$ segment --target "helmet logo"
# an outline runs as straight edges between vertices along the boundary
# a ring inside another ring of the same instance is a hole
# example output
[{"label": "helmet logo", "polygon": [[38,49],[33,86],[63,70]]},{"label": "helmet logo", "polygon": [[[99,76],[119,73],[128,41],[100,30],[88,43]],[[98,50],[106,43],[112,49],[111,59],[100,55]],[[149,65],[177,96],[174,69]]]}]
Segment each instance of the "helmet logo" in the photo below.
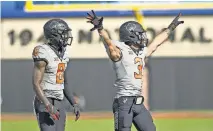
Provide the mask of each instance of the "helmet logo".
[{"label": "helmet logo", "polygon": [[54,21],[50,23],[49,27],[52,28],[57,28],[57,24],[59,23]]},{"label": "helmet logo", "polygon": [[[50,28],[54,30],[59,29],[60,30],[64,30],[65,29],[65,25],[56,21],[54,21],[50,23]],[[61,33],[60,31],[59,33]],[[55,33],[56,33],[56,32],[55,31]]]},{"label": "helmet logo", "polygon": [[136,25],[132,23],[128,23],[126,27],[127,30],[131,33],[136,29]]},{"label": "helmet logo", "polygon": [[58,26],[59,29],[64,30],[65,29],[65,25],[61,23],[59,23]]}]

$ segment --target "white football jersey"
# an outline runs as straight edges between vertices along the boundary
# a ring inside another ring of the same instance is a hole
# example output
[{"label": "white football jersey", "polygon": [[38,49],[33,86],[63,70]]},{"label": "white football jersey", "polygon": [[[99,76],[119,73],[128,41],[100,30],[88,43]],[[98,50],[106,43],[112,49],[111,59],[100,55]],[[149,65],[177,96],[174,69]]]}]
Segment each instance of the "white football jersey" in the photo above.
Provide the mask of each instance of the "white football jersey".
[{"label": "white football jersey", "polygon": [[45,44],[40,44],[42,45],[39,45],[34,48],[32,58],[33,56],[34,61],[37,61],[44,60],[47,64],[41,85],[42,88],[46,97],[51,97],[55,98],[60,99],[62,100],[64,97],[63,91],[64,87],[64,72],[66,69],[68,61],[69,63],[68,51],[65,51],[63,58],[60,58],[57,54],[49,45]]},{"label": "white football jersey", "polygon": [[[125,96],[137,96],[141,95],[142,89],[142,75],[143,69],[145,66],[145,62],[144,62],[146,50],[146,47],[139,51],[138,55],[127,45],[125,43],[117,41],[113,41],[114,44],[119,48],[120,48],[122,55],[121,60],[117,61],[118,62],[113,62],[113,68],[116,74],[116,80],[114,85],[117,89],[116,97]],[[107,50],[108,55],[109,55],[109,51]]]}]

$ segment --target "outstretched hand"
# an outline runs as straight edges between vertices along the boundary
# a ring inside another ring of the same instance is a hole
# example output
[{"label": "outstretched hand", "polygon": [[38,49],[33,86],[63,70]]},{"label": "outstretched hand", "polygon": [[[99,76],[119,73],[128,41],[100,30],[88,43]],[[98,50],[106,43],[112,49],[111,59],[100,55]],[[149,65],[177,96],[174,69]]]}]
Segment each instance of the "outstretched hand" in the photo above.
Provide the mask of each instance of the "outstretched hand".
[{"label": "outstretched hand", "polygon": [[86,18],[90,20],[86,22],[89,23],[90,23],[94,25],[95,26],[91,29],[89,30],[91,31],[95,31],[93,30],[99,29],[99,30],[103,29],[103,17],[99,18],[98,18],[93,10],[91,10],[92,14],[91,13],[87,13],[87,17]]},{"label": "outstretched hand", "polygon": [[184,21],[178,21],[179,17],[180,19],[181,13],[179,13],[171,23],[168,27],[169,30],[172,31],[179,25],[184,23]]}]

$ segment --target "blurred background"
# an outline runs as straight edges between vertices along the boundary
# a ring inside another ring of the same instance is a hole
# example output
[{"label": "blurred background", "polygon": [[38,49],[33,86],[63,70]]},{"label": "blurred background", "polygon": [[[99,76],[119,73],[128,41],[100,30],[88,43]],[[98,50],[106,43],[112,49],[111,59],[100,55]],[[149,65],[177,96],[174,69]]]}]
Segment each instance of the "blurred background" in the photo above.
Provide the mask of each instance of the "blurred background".
[{"label": "blurred background", "polygon": [[88,31],[93,26],[89,24],[85,20],[86,13],[92,9],[96,11],[98,16],[104,16],[104,26],[113,40],[118,40],[118,30],[121,24],[127,21],[132,20],[140,22],[145,28],[150,41],[165,27],[167,27],[176,15],[180,12],[182,13],[181,20],[185,21],[184,25],[180,25],[170,37],[168,41],[158,49],[148,61],[145,71],[144,95],[146,99],[145,104],[147,108],[151,111],[158,131],[213,131],[213,31],[213,2],[151,2],[125,2],[109,1],[105,2],[93,1],[26,1],[10,1],[6,2],[4,0],[1,4],[1,102],[2,100],[1,109],[2,131],[37,131],[39,130],[33,114],[33,108],[32,104],[34,95],[32,84],[32,74],[33,62],[31,56],[33,48],[37,45],[44,42],[43,31],[43,26],[45,22],[52,18],[62,18],[70,25],[74,39],[73,43],[69,50],[71,60],[71,64],[69,70],[70,85],[76,98],[79,102],[83,112],[79,122],[74,123],[72,109],[65,99],[65,103],[68,113],[67,130],[90,131],[113,131],[113,116],[111,112],[113,99],[115,92],[113,85],[115,79],[115,75],[112,69],[103,45],[96,31],[92,32]]}]

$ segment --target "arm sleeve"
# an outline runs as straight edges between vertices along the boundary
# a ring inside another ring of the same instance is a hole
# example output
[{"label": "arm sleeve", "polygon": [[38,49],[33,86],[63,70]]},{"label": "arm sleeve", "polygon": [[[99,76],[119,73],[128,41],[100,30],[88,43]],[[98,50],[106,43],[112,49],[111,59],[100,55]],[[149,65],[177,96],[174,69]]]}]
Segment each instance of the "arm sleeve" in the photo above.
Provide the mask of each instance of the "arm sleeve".
[{"label": "arm sleeve", "polygon": [[69,87],[69,85],[67,71],[65,71],[64,74],[64,91],[63,89],[64,95],[69,102],[72,106],[75,104],[76,104],[76,102],[74,98],[73,93],[71,89],[71,87]]},{"label": "arm sleeve", "polygon": [[44,47],[40,46],[36,46],[33,51],[32,56],[32,57],[34,61],[34,62],[39,61],[45,61],[46,63],[47,65],[48,63],[48,57],[46,52],[45,54],[46,50],[45,51]]}]

